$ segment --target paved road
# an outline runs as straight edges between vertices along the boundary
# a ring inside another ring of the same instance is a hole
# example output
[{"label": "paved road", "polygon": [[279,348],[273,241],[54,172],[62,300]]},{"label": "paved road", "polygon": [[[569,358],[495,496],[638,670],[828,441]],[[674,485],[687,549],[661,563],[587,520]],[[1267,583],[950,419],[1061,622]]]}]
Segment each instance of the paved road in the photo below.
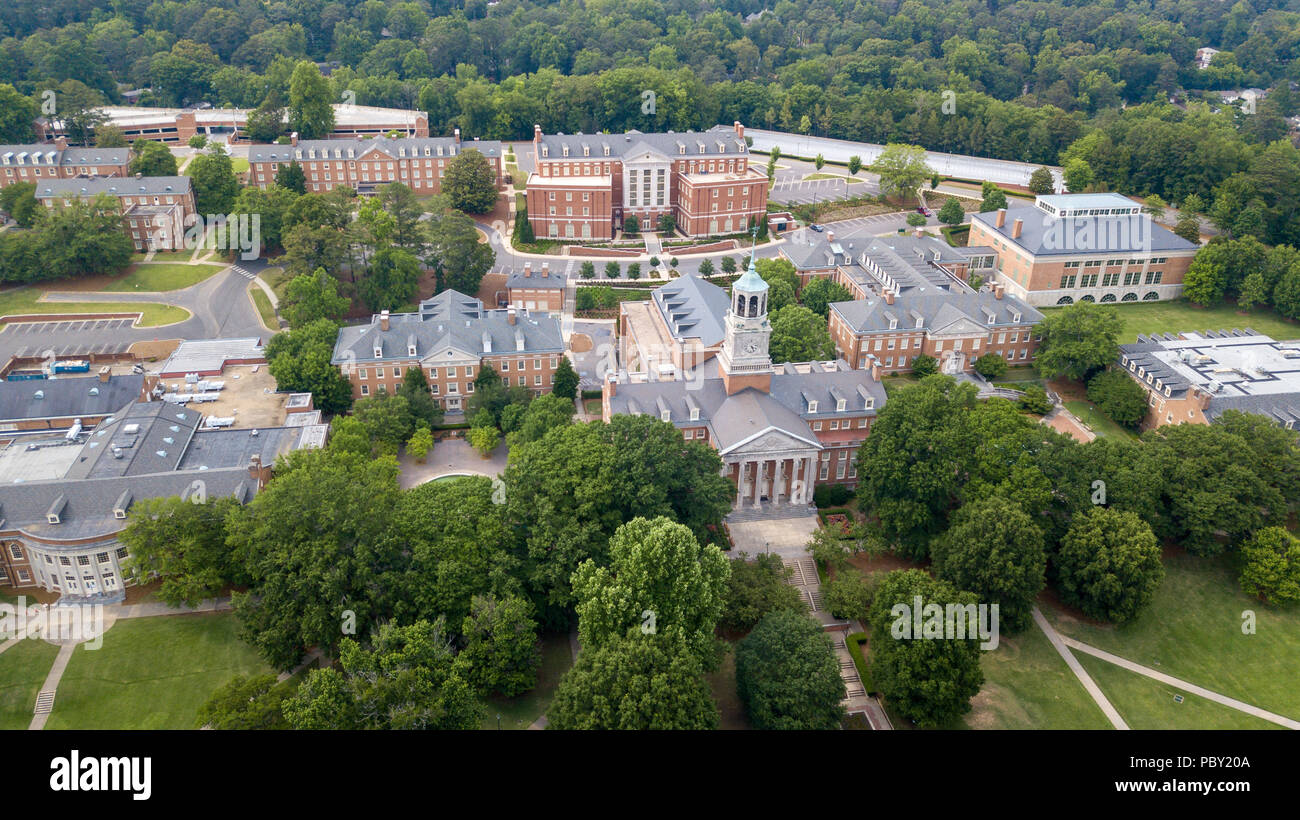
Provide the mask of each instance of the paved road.
[{"label": "paved road", "polygon": [[[883,145],[816,137],[750,128],[745,135],[753,138],[752,152],[769,153],[773,146],[780,147],[783,153],[803,157],[813,157],[820,153],[828,161],[845,162],[856,154],[866,166],[875,161],[883,150]],[[988,180],[1001,184],[1027,185],[1030,175],[1040,166],[1036,164],[927,151],[927,159],[931,168],[942,175],[965,179]],[[1058,186],[1063,185],[1060,169],[1051,167]]]},{"label": "paved road", "polygon": [[[162,339],[194,339],[259,337],[265,340],[268,336],[247,293],[251,278],[229,268],[187,289],[158,294],[116,293],[48,292],[46,301],[121,303],[124,311],[130,309],[132,302],[157,302],[181,306],[194,315],[185,321],[161,327],[131,327],[128,320],[89,320],[82,322],[37,322],[0,325],[0,362],[14,355],[43,355],[51,349],[59,356],[124,350],[134,343]],[[240,262],[238,267],[253,275],[266,268],[265,262],[258,260],[253,262]]]}]

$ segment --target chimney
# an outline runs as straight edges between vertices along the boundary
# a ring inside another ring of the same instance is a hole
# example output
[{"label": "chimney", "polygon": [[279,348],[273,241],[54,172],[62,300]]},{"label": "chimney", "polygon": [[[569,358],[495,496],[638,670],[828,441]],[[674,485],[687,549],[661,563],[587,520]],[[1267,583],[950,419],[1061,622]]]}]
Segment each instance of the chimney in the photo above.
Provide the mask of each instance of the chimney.
[{"label": "chimney", "polygon": [[98,378],[101,383],[106,383],[110,381],[111,368],[107,365],[100,368],[98,372]]},{"label": "chimney", "polygon": [[999,208],[996,213],[995,226],[1000,228],[1005,225],[1006,213],[1006,208]]},{"label": "chimney", "polygon": [[65,136],[60,135],[55,138],[54,143],[55,147],[59,150],[63,150],[67,149],[68,145],[67,141]]},{"label": "chimney", "polygon": [[1016,238],[1020,237],[1023,226],[1023,219],[1018,218],[1013,221],[1011,237]]},{"label": "chimney", "polygon": [[542,130],[539,124],[534,124],[534,134],[533,139],[535,143],[540,140],[542,136]]},{"label": "chimney", "polygon": [[299,142],[299,134],[296,130],[290,134],[289,140],[290,140],[289,144],[292,146],[297,146]]},{"label": "chimney", "polygon": [[738,120],[733,122],[733,128],[738,138],[744,140],[744,127],[742,123]]},{"label": "chimney", "polygon": [[459,127],[453,129],[453,135],[454,141],[459,145],[461,141],[461,133]]},{"label": "chimney", "polygon": [[886,304],[891,305],[895,304],[895,296],[894,292],[890,289],[886,289],[882,291],[882,295]]},{"label": "chimney", "polygon": [[870,370],[872,379],[877,382],[881,381],[881,366],[879,360],[873,356],[871,362]]},{"label": "chimney", "polygon": [[517,321],[516,311],[514,307],[509,307],[507,311],[507,320],[509,325],[515,325]]},{"label": "chimney", "polygon": [[541,274],[544,278],[549,276],[549,262],[543,260],[541,267]]},{"label": "chimney", "polygon": [[523,269],[523,273],[526,278],[530,278],[532,273],[531,266],[531,261],[526,261]]},{"label": "chimney", "polygon": [[993,283],[993,292],[995,299],[1002,300],[1005,290],[1003,283]]},{"label": "chimney", "polygon": [[380,331],[388,331],[390,328],[390,311],[386,309],[381,311],[379,324],[380,324]]}]

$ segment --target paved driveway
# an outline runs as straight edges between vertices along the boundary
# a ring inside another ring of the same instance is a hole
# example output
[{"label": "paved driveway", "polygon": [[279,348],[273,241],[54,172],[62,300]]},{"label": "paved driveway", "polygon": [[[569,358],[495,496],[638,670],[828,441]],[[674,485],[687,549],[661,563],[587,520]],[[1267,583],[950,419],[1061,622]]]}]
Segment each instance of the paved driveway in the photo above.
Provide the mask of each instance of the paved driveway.
[{"label": "paved driveway", "polygon": [[404,455],[400,460],[401,466],[400,485],[405,489],[421,485],[441,476],[450,475],[474,474],[494,477],[503,473],[507,463],[508,448],[503,444],[493,451],[489,458],[484,458],[463,439],[449,439],[436,443],[425,464],[417,464],[413,458]]},{"label": "paved driveway", "polygon": [[[41,355],[49,349],[58,355],[99,353],[124,350],[136,342],[164,339],[196,339],[258,337],[265,340],[268,336],[247,293],[250,280],[247,274],[228,268],[189,288],[163,293],[117,293],[47,292],[46,302],[88,302],[120,304],[123,311],[130,311],[133,303],[147,302],[171,304],[188,309],[193,315],[183,322],[159,327],[133,327],[128,320],[92,320],[68,322],[35,322],[0,326],[0,362],[14,355]],[[244,271],[255,273],[265,267],[265,262],[239,262]]]}]

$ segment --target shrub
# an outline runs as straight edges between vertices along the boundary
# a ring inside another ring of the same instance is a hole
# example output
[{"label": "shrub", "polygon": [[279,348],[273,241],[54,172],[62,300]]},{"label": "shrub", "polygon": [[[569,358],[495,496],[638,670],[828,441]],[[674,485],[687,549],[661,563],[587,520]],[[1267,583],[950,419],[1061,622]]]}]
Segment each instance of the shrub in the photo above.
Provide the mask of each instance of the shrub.
[{"label": "shrub", "polygon": [[837,484],[824,484],[814,487],[814,503],[817,508],[837,507],[845,504],[854,497],[854,492],[845,486]]},{"label": "shrub", "polygon": [[1027,386],[1019,403],[1021,409],[1035,414],[1044,415],[1052,410],[1053,404],[1048,398],[1043,387],[1031,384]]},{"label": "shrub", "polygon": [[988,353],[976,359],[973,365],[976,372],[987,379],[993,379],[998,377],[1005,373],[1008,368],[1007,362],[1003,356],[992,353]]},{"label": "shrub", "polygon": [[912,373],[919,378],[923,378],[938,373],[938,365],[937,361],[934,357],[924,354],[920,354],[914,358],[912,365]]}]

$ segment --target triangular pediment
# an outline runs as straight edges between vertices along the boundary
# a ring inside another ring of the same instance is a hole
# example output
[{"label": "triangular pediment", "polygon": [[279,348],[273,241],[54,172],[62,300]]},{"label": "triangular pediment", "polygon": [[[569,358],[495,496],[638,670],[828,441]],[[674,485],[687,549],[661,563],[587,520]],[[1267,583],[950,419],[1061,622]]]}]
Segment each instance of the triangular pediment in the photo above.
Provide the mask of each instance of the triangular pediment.
[{"label": "triangular pediment", "polygon": [[959,318],[941,327],[931,328],[930,337],[963,336],[976,336],[988,334],[988,328],[966,318]]},{"label": "triangular pediment", "polygon": [[751,455],[755,456],[783,454],[792,451],[805,451],[822,448],[810,430],[805,435],[796,435],[789,431],[774,426],[770,426],[720,452],[725,455]]},{"label": "triangular pediment", "polygon": [[444,340],[438,343],[434,350],[424,356],[421,360],[422,366],[435,367],[464,360],[477,360],[480,356],[479,352],[465,350],[449,343]]}]

